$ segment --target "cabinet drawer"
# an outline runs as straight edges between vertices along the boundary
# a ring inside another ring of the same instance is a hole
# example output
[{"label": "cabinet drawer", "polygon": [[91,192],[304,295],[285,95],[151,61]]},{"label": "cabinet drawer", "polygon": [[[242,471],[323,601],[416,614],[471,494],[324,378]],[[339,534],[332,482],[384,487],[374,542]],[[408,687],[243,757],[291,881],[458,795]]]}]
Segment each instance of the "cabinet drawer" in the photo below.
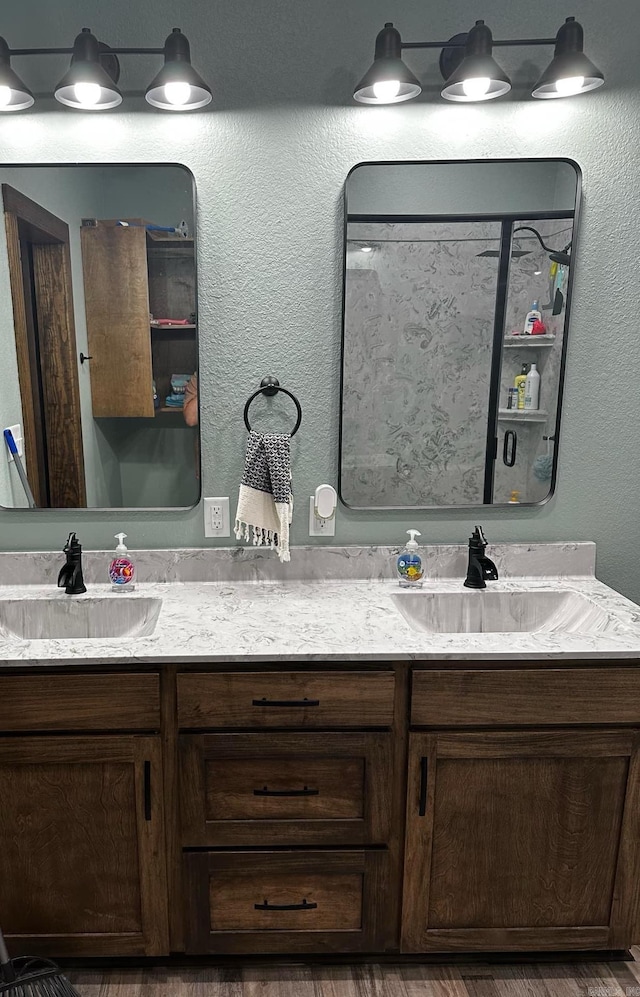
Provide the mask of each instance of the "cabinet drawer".
[{"label": "cabinet drawer", "polygon": [[187,847],[249,845],[344,845],[383,844],[388,841],[392,778],[391,733],[273,733],[180,735],[180,786],[183,845]]},{"label": "cabinet drawer", "polygon": [[382,949],[391,943],[385,938],[382,915],[388,884],[388,857],[385,851],[357,852],[266,852],[186,853],[187,954],[203,954],[211,952],[240,953],[355,951]]},{"label": "cabinet drawer", "polygon": [[414,670],[412,677],[411,720],[412,725],[437,727],[452,726],[549,725],[640,723],[640,668],[608,666],[604,668],[553,668],[543,665],[540,669],[464,670]]},{"label": "cabinet drawer", "polygon": [[394,698],[394,676],[392,672],[315,672],[309,671],[209,673],[186,673],[178,675],[178,723],[181,728],[232,727],[264,728],[383,727],[392,725]]},{"label": "cabinet drawer", "polygon": [[63,730],[67,731],[114,730],[157,730],[160,724],[159,676],[155,674],[144,673],[78,674],[49,674],[43,672],[31,675],[0,675],[0,728],[1,732]]}]

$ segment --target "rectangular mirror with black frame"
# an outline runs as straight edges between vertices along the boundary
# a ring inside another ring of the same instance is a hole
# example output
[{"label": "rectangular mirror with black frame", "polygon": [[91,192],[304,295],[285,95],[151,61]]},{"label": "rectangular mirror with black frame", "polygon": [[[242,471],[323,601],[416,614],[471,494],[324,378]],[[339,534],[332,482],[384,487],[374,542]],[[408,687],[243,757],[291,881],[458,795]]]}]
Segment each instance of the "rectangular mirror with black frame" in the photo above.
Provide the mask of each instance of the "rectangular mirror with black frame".
[{"label": "rectangular mirror with black frame", "polygon": [[553,493],[557,474],[562,394],[580,192],[580,172],[576,164],[566,159],[362,163],[351,170],[346,185],[340,448],[340,495],[344,504],[355,509],[445,508],[544,503]]},{"label": "rectangular mirror with black frame", "polygon": [[0,326],[4,379],[1,393],[0,505],[6,508],[181,508],[196,505],[200,494],[198,415],[198,348],[195,225],[195,189],[191,173],[181,165],[33,165],[0,167],[4,233],[0,240]]}]

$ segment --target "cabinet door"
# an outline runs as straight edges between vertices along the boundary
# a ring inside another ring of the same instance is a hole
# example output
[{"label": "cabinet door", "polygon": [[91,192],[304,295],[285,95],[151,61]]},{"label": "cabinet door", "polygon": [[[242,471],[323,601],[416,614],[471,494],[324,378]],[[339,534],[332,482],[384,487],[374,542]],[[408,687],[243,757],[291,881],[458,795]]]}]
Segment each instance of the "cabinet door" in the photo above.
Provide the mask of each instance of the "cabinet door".
[{"label": "cabinet door", "polygon": [[38,737],[0,738],[0,910],[10,949],[16,954],[35,953],[55,955],[158,955],[168,952],[166,873],[162,803],[162,773],[159,737],[114,736],[74,737]]},{"label": "cabinet door", "polygon": [[96,226],[81,227],[81,238],[88,347],[91,358],[90,367],[93,417],[154,417],[152,361],[146,239],[145,227],[122,227],[99,222]]},{"label": "cabinet door", "polygon": [[404,952],[626,948],[637,940],[640,815],[638,731],[493,732],[468,734],[410,734],[402,947]]}]

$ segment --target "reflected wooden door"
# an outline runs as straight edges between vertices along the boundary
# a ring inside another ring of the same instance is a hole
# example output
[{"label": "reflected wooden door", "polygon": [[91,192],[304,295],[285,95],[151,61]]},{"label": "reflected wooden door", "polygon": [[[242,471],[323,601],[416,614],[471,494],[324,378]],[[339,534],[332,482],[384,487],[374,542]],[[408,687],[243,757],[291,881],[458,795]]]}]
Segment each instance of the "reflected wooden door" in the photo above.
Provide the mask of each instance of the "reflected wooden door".
[{"label": "reflected wooden door", "polygon": [[24,429],[26,472],[37,506],[45,508],[79,508],[87,506],[79,385],[68,224],[9,185],[2,184],[19,381]]}]

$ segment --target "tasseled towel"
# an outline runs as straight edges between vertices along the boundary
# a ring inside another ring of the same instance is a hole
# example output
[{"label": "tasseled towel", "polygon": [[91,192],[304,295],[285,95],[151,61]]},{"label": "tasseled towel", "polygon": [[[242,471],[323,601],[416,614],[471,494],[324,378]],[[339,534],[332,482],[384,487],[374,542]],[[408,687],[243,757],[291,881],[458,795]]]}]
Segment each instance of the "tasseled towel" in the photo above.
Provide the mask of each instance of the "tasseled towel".
[{"label": "tasseled towel", "polygon": [[291,483],[290,434],[262,434],[252,430],[248,436],[245,466],[239,492],[235,524],[235,538],[249,541],[251,528],[253,544],[257,546],[267,545],[276,550],[281,561],[290,561],[289,530],[293,512],[293,497]]}]

